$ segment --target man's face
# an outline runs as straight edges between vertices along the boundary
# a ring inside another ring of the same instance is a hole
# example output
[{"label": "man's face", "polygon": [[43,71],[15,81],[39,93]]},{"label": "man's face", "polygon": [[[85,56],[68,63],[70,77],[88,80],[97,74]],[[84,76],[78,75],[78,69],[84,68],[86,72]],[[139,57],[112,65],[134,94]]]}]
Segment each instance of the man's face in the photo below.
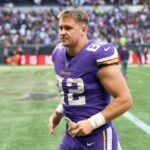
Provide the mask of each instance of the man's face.
[{"label": "man's face", "polygon": [[62,44],[67,47],[74,46],[78,43],[79,40],[81,40],[81,38],[84,32],[83,27],[82,25],[72,18],[62,18],[64,19],[60,19],[59,22],[59,33],[60,39]]}]

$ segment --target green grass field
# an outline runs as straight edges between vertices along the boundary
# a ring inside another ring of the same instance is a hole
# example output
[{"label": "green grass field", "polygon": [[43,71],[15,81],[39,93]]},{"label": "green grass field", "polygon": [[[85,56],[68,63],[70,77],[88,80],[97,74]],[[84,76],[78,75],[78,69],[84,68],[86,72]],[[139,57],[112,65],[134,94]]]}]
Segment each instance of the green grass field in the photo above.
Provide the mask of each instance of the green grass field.
[{"label": "green grass field", "polygon": [[[56,131],[56,135],[53,136],[49,134],[48,127],[48,122],[50,114],[53,112],[59,102],[59,95],[55,83],[55,76],[53,68],[49,67],[40,67],[5,66],[0,66],[0,150],[57,150],[58,143],[60,141],[64,131],[64,121],[62,120]],[[128,76],[128,84],[134,99],[134,105],[130,111],[134,115],[140,119],[147,124],[150,125],[150,67],[137,66],[139,67],[129,67]],[[123,150],[150,150],[150,135],[146,133],[131,122],[122,116],[114,121],[114,123],[117,129],[119,137]]]}]

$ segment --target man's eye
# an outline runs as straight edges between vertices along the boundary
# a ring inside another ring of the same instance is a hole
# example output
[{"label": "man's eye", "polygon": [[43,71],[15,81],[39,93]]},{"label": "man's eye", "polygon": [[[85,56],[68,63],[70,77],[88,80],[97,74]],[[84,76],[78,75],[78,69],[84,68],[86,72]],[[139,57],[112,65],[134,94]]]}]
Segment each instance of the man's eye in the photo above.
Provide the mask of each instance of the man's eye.
[{"label": "man's eye", "polygon": [[60,31],[65,30],[71,30],[73,28],[69,27],[59,27],[59,30],[62,30]]},{"label": "man's eye", "polygon": [[67,27],[66,26],[65,30],[71,30],[73,28]]}]

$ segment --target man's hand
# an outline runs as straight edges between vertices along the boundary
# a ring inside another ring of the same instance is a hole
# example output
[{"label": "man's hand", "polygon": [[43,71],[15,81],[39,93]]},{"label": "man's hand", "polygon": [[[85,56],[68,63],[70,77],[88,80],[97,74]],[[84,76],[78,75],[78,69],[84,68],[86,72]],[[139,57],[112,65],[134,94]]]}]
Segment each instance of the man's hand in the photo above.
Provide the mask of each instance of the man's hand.
[{"label": "man's hand", "polygon": [[91,124],[88,120],[84,120],[77,122],[77,123],[70,126],[68,130],[71,135],[74,136],[84,136],[90,134],[93,130],[93,128]]},{"label": "man's hand", "polygon": [[57,112],[55,112],[50,116],[49,123],[48,124],[50,133],[53,134],[55,133],[55,128],[59,123],[62,117],[62,114],[61,113],[56,111]]}]

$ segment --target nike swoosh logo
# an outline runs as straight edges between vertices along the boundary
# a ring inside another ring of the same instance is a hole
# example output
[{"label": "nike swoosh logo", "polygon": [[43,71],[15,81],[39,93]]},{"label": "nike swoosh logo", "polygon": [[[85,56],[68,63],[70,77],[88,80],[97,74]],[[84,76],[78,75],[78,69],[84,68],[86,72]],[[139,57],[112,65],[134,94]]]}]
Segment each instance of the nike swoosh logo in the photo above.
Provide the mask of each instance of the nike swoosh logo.
[{"label": "nike swoosh logo", "polygon": [[108,51],[110,48],[109,46],[108,48],[104,48],[104,51]]},{"label": "nike swoosh logo", "polygon": [[87,143],[87,147],[88,147],[94,144],[96,142],[91,142],[93,143]]}]

